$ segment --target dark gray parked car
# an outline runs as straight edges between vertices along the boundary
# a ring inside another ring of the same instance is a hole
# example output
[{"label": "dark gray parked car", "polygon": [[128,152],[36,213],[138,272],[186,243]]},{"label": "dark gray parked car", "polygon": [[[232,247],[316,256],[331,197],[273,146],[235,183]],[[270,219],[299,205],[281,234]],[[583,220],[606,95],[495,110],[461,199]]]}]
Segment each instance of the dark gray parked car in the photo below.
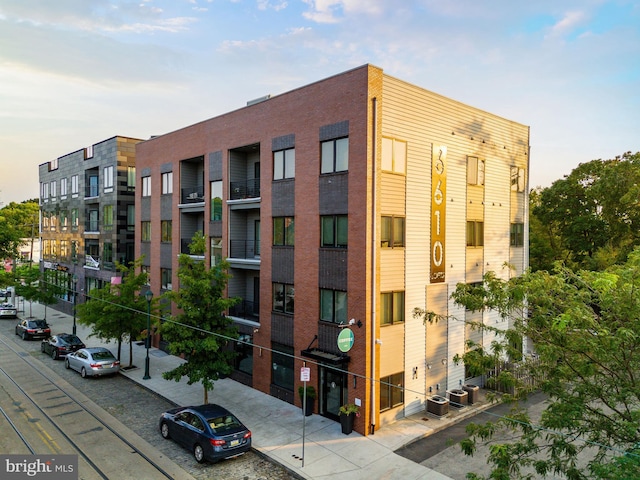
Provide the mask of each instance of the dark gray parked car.
[{"label": "dark gray parked car", "polygon": [[45,320],[35,320],[23,319],[15,326],[15,334],[21,336],[23,340],[27,340],[38,337],[43,338],[48,338],[51,334],[51,329]]},{"label": "dark gray parked car", "polygon": [[171,438],[192,452],[197,462],[201,463],[206,460],[214,462],[244,454],[251,449],[251,431],[246,427],[232,414],[225,408],[215,404],[209,404],[200,406],[180,407],[168,410],[161,415],[159,425],[161,435],[166,439]]},{"label": "dark gray parked car", "polygon": [[70,353],[86,347],[86,345],[76,335],[64,333],[60,333],[58,334],[42,340],[41,347],[42,352],[50,355],[55,360]]}]

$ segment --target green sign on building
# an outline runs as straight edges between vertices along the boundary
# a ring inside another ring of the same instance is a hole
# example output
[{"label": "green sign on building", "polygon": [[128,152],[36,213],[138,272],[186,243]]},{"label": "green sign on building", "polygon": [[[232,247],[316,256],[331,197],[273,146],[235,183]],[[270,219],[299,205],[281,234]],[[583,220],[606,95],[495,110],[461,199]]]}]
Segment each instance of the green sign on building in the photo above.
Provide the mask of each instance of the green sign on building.
[{"label": "green sign on building", "polygon": [[352,347],[354,343],[354,335],[351,329],[347,328],[343,328],[338,336],[337,341],[337,345],[340,351],[344,352],[348,352]]}]

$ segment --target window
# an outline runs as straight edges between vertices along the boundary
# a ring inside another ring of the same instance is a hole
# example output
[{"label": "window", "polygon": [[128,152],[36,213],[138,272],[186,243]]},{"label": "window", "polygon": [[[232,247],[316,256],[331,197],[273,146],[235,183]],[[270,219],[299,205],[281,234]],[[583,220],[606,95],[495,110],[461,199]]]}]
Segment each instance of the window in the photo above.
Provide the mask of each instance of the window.
[{"label": "window", "polygon": [[57,196],[57,185],[56,181],[51,181],[50,184],[50,195],[53,199],[54,198]]},{"label": "window", "polygon": [[222,206],[223,208],[222,199],[222,187],[222,181],[210,181],[211,193],[211,202],[210,206],[211,210],[211,213],[210,217],[211,221],[222,221]]},{"label": "window", "polygon": [[145,176],[147,177],[142,177],[142,197],[147,197],[151,196],[151,177],[149,176]]},{"label": "window", "polygon": [[161,242],[170,243],[172,240],[172,221],[163,220],[162,222],[161,220]]},{"label": "window", "polygon": [[74,240],[72,240],[71,243],[71,260],[75,263],[76,263],[78,258],[77,259],[78,245],[78,241]]},{"label": "window", "polygon": [[69,258],[69,240],[64,240],[64,239],[60,241],[60,258],[64,260],[68,260]]},{"label": "window", "polygon": [[382,137],[381,168],[384,170],[404,174],[406,170],[407,143],[403,141]]},{"label": "window", "polygon": [[151,240],[151,222],[149,221],[142,221],[141,224],[141,241],[146,242],[150,242]]},{"label": "window", "polygon": [[110,189],[112,189],[114,185],[114,167],[112,166],[106,166],[108,167],[104,167],[103,172],[103,185],[105,190]]},{"label": "window", "polygon": [[168,290],[172,290],[172,270],[170,269],[162,268],[160,269],[161,277],[161,289]]},{"label": "window", "polygon": [[77,230],[79,225],[79,211],[77,208],[71,210],[71,226],[72,230]]},{"label": "window", "polygon": [[85,196],[89,197],[97,197],[99,192],[99,179],[98,175],[91,175],[88,177],[89,183],[88,189]]},{"label": "window", "polygon": [[485,167],[485,162],[477,157],[473,157],[469,156],[471,157],[467,157],[467,183],[473,185],[484,185]]},{"label": "window", "polygon": [[145,265],[142,265],[140,271],[146,275],[145,282],[144,284],[146,285],[150,285],[150,267]]},{"label": "window", "polygon": [[294,314],[294,287],[293,285],[278,283],[273,283],[273,311],[290,314]]},{"label": "window", "polygon": [[57,216],[53,213],[51,213],[50,216],[50,231],[54,231],[54,233],[57,229]]},{"label": "window", "polygon": [[282,345],[283,344],[272,343],[272,383],[277,386],[293,392],[295,375],[294,372],[294,351],[293,347]]},{"label": "window", "polygon": [[210,241],[210,245],[211,265],[212,267],[218,264],[222,261],[222,237],[211,237]]},{"label": "window", "polygon": [[347,318],[347,292],[343,291],[324,289],[320,289],[320,319],[323,321],[341,324],[346,324]]},{"label": "window", "polygon": [[79,186],[78,179],[78,175],[73,175],[71,178],[71,193],[74,194],[78,194],[79,192]]},{"label": "window", "polygon": [[400,372],[395,374],[380,378],[380,410],[381,412],[400,405],[404,404],[404,372]]},{"label": "window", "polygon": [[278,180],[290,178],[295,178],[295,149],[291,148],[291,149],[282,150],[273,152],[274,164],[274,180]]},{"label": "window", "polygon": [[469,247],[479,247],[484,245],[484,223],[480,221],[467,221],[466,244]]},{"label": "window", "polygon": [[510,247],[522,247],[524,244],[524,223],[512,223],[510,227]]},{"label": "window", "polygon": [[396,216],[381,216],[381,248],[395,248],[404,247],[405,227],[405,218]]},{"label": "window", "polygon": [[525,169],[516,167],[517,166],[511,166],[511,190],[518,192],[524,192],[525,188]]},{"label": "window", "polygon": [[405,321],[404,315],[405,307],[404,309],[405,303],[404,299],[405,295],[405,291],[399,291],[395,292],[387,292],[381,293],[380,301],[381,317],[381,325],[390,325],[396,323],[401,323]]},{"label": "window", "polygon": [[88,223],[86,227],[87,230],[93,232],[98,232],[99,230],[99,212],[97,209],[93,209],[88,211]]},{"label": "window", "polygon": [[114,222],[113,213],[113,205],[105,205],[103,208],[103,227],[105,231],[109,231],[113,229],[113,220]]},{"label": "window", "polygon": [[66,231],[68,228],[68,211],[63,209],[60,213],[60,225],[61,231]]},{"label": "window", "polygon": [[127,206],[127,230],[132,231],[135,229],[135,206],[134,204],[130,204],[128,205]]},{"label": "window", "polygon": [[113,244],[111,243],[105,242],[103,245],[103,262],[106,263],[112,263],[113,261]]},{"label": "window", "polygon": [[68,187],[67,178],[62,178],[60,181],[60,195],[62,196],[66,196],[68,193]]},{"label": "window", "polygon": [[131,191],[135,190],[135,172],[136,174],[135,166],[128,166],[127,169],[127,191]]},{"label": "window", "polygon": [[173,193],[173,172],[167,172],[163,173],[161,178],[162,184],[162,194],[169,194]]},{"label": "window", "polygon": [[347,247],[348,233],[348,219],[347,215],[334,215],[332,216],[321,216],[321,247]]},{"label": "window", "polygon": [[294,221],[294,217],[273,217],[273,246],[294,246],[294,233],[295,228]]},{"label": "window", "polygon": [[348,171],[348,138],[343,138],[339,139],[327,141],[321,143],[321,174],[344,171]]}]

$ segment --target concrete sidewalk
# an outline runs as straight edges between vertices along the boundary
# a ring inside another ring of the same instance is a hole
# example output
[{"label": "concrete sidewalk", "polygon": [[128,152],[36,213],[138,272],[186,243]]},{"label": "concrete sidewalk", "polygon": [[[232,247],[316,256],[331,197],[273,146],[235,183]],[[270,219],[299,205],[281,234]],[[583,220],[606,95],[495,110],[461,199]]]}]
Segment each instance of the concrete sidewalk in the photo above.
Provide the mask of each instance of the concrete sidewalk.
[{"label": "concrete sidewalk", "polygon": [[[451,408],[448,415],[440,417],[425,412],[405,418],[377,430],[374,435],[363,436],[353,431],[350,435],[342,435],[340,423],[315,414],[306,418],[298,407],[227,378],[215,382],[213,391],[209,392],[209,402],[221,404],[235,413],[252,430],[253,448],[304,479],[332,479],[338,477],[367,480],[402,478],[406,480],[448,480],[447,476],[395,454],[395,450],[415,440],[434,433],[489,407],[481,391],[479,403],[459,409]],[[144,345],[133,344],[133,369],[121,369],[121,374],[178,405],[199,405],[203,403],[203,389],[200,384],[188,385],[184,379],[179,382],[162,379],[162,373],[178,366],[183,360],[158,349],[150,348],[150,379],[143,379],[146,353]],[[47,319],[53,333],[72,332],[73,319],[69,316],[47,307]],[[115,343],[105,344],[89,335],[92,331],[78,324],[76,333],[89,346],[104,346],[116,353],[117,349]],[[31,313],[36,318],[44,318],[44,307],[34,302]],[[129,365],[129,345],[123,345],[121,359],[123,367]],[[27,304],[21,316],[30,316],[29,308]]]}]

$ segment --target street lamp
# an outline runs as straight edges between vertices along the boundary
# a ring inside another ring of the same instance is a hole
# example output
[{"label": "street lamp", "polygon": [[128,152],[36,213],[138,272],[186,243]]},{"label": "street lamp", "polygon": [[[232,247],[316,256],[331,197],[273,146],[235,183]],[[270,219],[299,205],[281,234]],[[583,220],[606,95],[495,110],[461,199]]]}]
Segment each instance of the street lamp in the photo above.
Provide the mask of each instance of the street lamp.
[{"label": "street lamp", "polygon": [[73,274],[72,278],[73,286],[73,335],[76,335],[76,320],[77,290],[77,286],[78,278],[76,274]]},{"label": "street lamp", "polygon": [[147,332],[145,344],[146,344],[145,372],[143,379],[146,380],[151,378],[149,372],[149,351],[151,340],[150,314],[151,310],[151,303],[153,296],[153,292],[150,290],[146,290],[145,297],[147,301]]}]

